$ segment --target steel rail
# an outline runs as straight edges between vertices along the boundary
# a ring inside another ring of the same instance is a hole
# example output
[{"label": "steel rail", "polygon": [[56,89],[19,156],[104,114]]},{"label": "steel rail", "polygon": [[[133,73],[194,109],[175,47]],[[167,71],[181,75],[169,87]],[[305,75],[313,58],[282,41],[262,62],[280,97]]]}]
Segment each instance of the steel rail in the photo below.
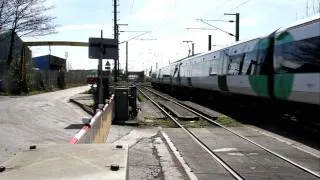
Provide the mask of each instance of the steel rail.
[{"label": "steel rail", "polygon": [[[165,110],[156,102],[153,100],[147,95],[139,88],[137,88],[140,92],[156,106],[165,114],[172,120],[173,120],[175,124],[176,124],[188,134],[189,136],[209,154],[221,165],[236,179],[238,180],[242,180],[245,178],[243,178],[234,170],[219,157],[207,146],[198,138],[190,131],[182,125],[172,116]],[[148,91],[150,91],[149,88]]]},{"label": "steel rail", "polygon": [[236,132],[231,129],[226,127],[202,114],[182,104],[171,99],[151,90],[147,88],[144,88],[151,92],[159,96],[176,104],[190,111],[199,116],[216,125],[228,131],[245,140],[261,148],[270,153],[287,162],[304,171],[318,178],[320,178],[320,174],[309,169],[277,153],[261,145],[242,135],[237,132]]}]

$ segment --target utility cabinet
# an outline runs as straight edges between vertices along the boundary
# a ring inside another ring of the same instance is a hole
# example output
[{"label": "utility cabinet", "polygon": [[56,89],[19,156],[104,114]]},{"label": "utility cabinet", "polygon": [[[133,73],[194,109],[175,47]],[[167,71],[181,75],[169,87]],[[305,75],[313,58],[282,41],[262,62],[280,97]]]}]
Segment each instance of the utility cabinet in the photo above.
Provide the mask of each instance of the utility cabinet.
[{"label": "utility cabinet", "polygon": [[136,93],[137,95],[136,91],[137,92],[136,86],[129,86],[129,90],[130,94],[129,99],[129,105],[131,108],[131,112],[134,116],[137,112],[136,112],[137,110],[137,103],[136,101],[137,97]]},{"label": "utility cabinet", "polygon": [[116,87],[115,90],[115,121],[120,123],[128,120],[129,118],[129,109],[128,88],[126,87]]}]

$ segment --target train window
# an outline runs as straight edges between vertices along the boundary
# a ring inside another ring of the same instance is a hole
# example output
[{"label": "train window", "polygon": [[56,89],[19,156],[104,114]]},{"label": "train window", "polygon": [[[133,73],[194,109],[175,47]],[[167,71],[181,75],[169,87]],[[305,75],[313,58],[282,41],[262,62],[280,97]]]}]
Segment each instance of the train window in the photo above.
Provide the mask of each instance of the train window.
[{"label": "train window", "polygon": [[204,62],[201,61],[201,59],[198,63],[197,68],[198,66],[197,71],[197,75],[198,77],[202,76],[203,72],[204,73],[203,69],[204,70],[203,66],[204,68]]},{"label": "train window", "polygon": [[201,67],[199,62],[198,61],[195,65],[195,69],[194,67],[195,71],[195,75],[196,77],[200,75],[199,74]]},{"label": "train window", "polygon": [[211,65],[210,64],[210,60],[205,60],[203,63],[203,70],[201,76],[208,76],[208,73],[210,69]]},{"label": "train window", "polygon": [[184,68],[184,77],[188,77],[188,76],[189,72],[188,74],[189,70],[189,64],[190,63],[186,62],[183,64]]},{"label": "train window", "polygon": [[270,67],[268,66],[269,62],[272,59],[267,59],[268,53],[268,49],[270,45],[270,37],[267,37],[260,40],[259,41],[258,46],[256,52],[257,52],[257,56],[256,60],[252,61],[251,64],[251,70],[258,74],[268,74],[270,70]]},{"label": "train window", "polygon": [[230,59],[228,67],[228,74],[231,75],[236,75],[240,74],[242,66],[243,61],[243,57],[244,55],[242,54],[240,55],[238,55],[230,57]]},{"label": "train window", "polygon": [[217,59],[215,59],[210,62],[209,76],[214,76],[218,74],[218,61],[220,60]]},{"label": "train window", "polygon": [[256,67],[256,72],[260,74],[266,74],[265,68],[263,68],[267,66],[265,66],[266,60],[266,59],[268,51],[267,49],[259,49],[257,53],[257,61],[254,61],[256,66],[255,69]]},{"label": "train window", "polygon": [[191,69],[191,73],[192,71],[191,76],[197,76],[198,63],[197,65],[197,63],[193,63]]},{"label": "train window", "polygon": [[256,51],[251,51],[253,52],[247,52],[245,55],[243,64],[241,74],[250,75],[252,75],[253,74],[255,69],[256,63],[253,62],[256,62],[256,58],[257,54]]},{"label": "train window", "polygon": [[205,62],[201,61],[199,63],[199,69],[198,76],[203,76],[204,73],[206,74],[206,72],[204,72],[204,68],[205,66]]},{"label": "train window", "polygon": [[221,53],[220,60],[218,62],[219,69],[218,74],[227,74],[229,62],[229,58],[230,58],[228,54],[229,49],[228,51],[228,49],[225,49],[219,52]]},{"label": "train window", "polygon": [[173,69],[172,77],[177,77],[178,76],[179,64],[176,64],[174,68]]},{"label": "train window", "polygon": [[293,41],[278,45],[275,46],[274,57],[274,68],[276,73],[299,73],[316,72],[320,72],[320,36],[315,37],[298,41]]},{"label": "train window", "polygon": [[182,64],[181,64],[180,68],[179,72],[180,70],[179,74],[180,72],[180,77],[184,77],[185,75],[185,63],[184,63]]},{"label": "train window", "polygon": [[186,76],[191,77],[192,75],[192,65],[190,61],[188,64],[188,69],[187,67],[188,70],[187,71],[188,75]]}]

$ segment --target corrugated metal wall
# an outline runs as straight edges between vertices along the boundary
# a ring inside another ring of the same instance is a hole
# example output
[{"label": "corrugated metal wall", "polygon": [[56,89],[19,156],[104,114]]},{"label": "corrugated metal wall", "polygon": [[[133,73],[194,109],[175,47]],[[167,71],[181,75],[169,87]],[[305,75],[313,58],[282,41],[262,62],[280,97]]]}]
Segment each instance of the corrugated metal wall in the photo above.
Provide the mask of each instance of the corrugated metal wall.
[{"label": "corrugated metal wall", "polygon": [[86,80],[87,70],[72,70],[67,72],[51,71],[47,71],[33,70],[32,72],[28,74],[28,84],[29,90],[49,90],[57,88],[61,88],[61,84],[59,84],[59,78],[65,79],[64,80],[64,82],[65,86],[82,85],[86,84]]}]

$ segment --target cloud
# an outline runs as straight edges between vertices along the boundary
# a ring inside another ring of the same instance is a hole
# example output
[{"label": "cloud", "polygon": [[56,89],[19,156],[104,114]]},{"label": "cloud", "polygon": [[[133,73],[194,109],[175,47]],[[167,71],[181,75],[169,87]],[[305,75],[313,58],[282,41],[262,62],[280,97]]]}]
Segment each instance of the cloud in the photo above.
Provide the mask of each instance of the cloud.
[{"label": "cloud", "polygon": [[254,17],[244,17],[246,18],[242,18],[241,21],[241,26],[253,26],[257,25],[257,19]]},{"label": "cloud", "polygon": [[[185,57],[188,55],[188,46],[186,43],[182,43],[182,41],[187,40],[192,40],[195,44],[195,53],[207,52],[208,46],[208,34],[213,34],[213,45],[218,45],[213,48],[218,48],[222,45],[228,44],[234,42],[234,38],[229,36],[222,32],[218,32],[194,31],[185,32],[187,33],[183,33],[177,32],[176,34],[164,35],[163,37],[159,37],[157,41],[129,41],[129,70],[139,70],[152,67],[152,65],[154,70],[157,62],[159,68],[168,65],[169,61],[173,62]],[[125,63],[125,51],[124,46],[120,46],[120,58],[121,68]],[[188,45],[191,47],[191,44]]]},{"label": "cloud", "polygon": [[134,19],[138,20],[139,21],[156,21],[163,20],[166,18],[174,15],[174,11],[169,7],[172,6],[176,3],[177,0],[149,0],[143,8],[137,11],[134,15]]},{"label": "cloud", "polygon": [[[122,23],[128,23],[130,27],[122,27],[122,30],[150,30],[153,32],[141,38],[155,38],[159,40],[155,41],[141,41],[133,40],[129,42],[129,70],[141,70],[148,68],[152,65],[154,70],[156,62],[158,62],[159,67],[167,65],[169,60],[172,62],[184,57],[188,54],[188,48],[186,44],[181,42],[184,40],[191,40],[195,42],[195,53],[208,51],[208,34],[212,34],[212,45],[225,45],[234,42],[234,38],[220,31],[200,30],[186,30],[187,27],[206,28],[212,28],[204,24],[194,20],[198,18],[211,19],[222,19],[224,20],[235,19],[231,16],[222,16],[225,12],[238,12],[241,14],[240,19],[240,39],[245,39],[271,32],[280,27],[281,27],[298,19],[305,14],[305,1],[297,0],[286,0],[252,1],[233,11],[228,11],[243,2],[243,0],[203,0],[199,1],[189,0],[148,0],[140,1],[135,0],[133,14],[129,13],[128,17],[123,17],[124,13],[124,7],[129,7],[130,11],[131,6],[121,5],[119,17]],[[75,19],[71,15],[68,7],[77,0],[47,0],[52,4],[57,4],[55,11],[55,15],[60,15],[58,19],[62,25],[58,30],[58,34],[40,38],[35,40],[58,40],[81,41],[87,41],[89,37],[95,37],[100,35],[100,29],[104,29],[104,37],[113,38],[111,5],[106,16],[97,16],[97,11],[95,6],[90,7],[87,3],[84,7],[88,13],[88,17]],[[68,61],[72,62],[74,68],[96,68],[96,60],[89,60],[86,48],[81,49],[68,47],[51,47],[53,55],[64,57],[65,51],[69,51],[69,56]],[[235,28],[234,23],[210,22],[213,25],[234,34]],[[125,60],[125,46],[123,43],[120,47],[120,58],[121,68],[124,68]],[[131,33],[121,33],[120,38],[120,42],[136,35]],[[48,53],[48,47],[41,47],[34,52],[39,55]],[[74,8],[74,14],[81,14],[83,10],[81,3],[77,3],[78,9]],[[102,24],[102,22],[109,22],[109,24]],[[129,23],[126,19],[130,19]]]}]

